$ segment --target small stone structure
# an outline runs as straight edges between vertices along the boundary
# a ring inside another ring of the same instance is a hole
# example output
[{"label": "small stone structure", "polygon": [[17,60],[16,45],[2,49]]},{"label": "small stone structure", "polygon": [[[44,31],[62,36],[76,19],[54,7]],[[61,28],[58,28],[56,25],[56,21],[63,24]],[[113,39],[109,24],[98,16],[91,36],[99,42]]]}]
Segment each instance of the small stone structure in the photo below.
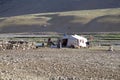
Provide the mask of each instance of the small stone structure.
[{"label": "small stone structure", "polygon": [[110,45],[108,51],[114,51],[113,47],[114,46]]}]

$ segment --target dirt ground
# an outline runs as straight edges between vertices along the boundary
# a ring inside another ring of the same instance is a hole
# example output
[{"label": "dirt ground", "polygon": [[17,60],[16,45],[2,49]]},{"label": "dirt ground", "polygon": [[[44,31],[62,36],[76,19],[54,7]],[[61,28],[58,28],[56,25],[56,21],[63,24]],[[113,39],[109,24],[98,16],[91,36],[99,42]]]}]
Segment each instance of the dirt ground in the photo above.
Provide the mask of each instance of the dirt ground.
[{"label": "dirt ground", "polygon": [[64,48],[60,49],[46,48],[38,48],[40,49],[28,50],[12,50],[0,51],[0,80],[120,80],[120,50],[111,51],[107,51],[107,47],[106,49],[102,48],[98,48],[82,49],[84,48],[78,49]]}]

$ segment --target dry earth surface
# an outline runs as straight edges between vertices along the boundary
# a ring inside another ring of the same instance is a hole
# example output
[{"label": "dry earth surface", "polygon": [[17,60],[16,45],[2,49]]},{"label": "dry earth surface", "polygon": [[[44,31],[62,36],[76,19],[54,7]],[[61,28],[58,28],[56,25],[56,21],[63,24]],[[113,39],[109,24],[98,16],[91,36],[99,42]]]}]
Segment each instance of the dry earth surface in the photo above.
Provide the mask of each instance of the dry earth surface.
[{"label": "dry earth surface", "polygon": [[61,49],[45,48],[41,48],[33,50],[12,50],[0,51],[0,80],[120,80],[120,50],[116,50],[112,52],[111,51],[107,51],[107,48],[103,48],[99,47],[101,48],[80,49],[63,48]]}]

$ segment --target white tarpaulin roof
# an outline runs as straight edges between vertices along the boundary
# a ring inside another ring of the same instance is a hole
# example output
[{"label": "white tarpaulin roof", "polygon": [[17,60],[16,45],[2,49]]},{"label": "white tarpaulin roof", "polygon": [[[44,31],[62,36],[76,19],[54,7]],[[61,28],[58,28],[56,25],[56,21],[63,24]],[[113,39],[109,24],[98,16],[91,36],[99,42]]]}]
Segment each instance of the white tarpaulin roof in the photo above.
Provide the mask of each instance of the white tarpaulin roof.
[{"label": "white tarpaulin roof", "polygon": [[68,39],[67,46],[76,45],[77,46],[86,47],[87,38],[86,38],[82,36],[76,35],[77,34],[73,35],[67,35],[62,38],[63,39]]}]

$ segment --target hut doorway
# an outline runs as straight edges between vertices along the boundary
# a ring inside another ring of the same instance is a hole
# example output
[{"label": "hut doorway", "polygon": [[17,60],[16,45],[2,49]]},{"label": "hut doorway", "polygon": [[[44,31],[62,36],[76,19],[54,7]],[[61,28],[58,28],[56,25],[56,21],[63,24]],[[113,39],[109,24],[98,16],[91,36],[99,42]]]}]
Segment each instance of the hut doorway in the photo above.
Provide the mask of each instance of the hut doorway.
[{"label": "hut doorway", "polygon": [[68,39],[62,39],[62,47],[66,47],[67,45]]}]

